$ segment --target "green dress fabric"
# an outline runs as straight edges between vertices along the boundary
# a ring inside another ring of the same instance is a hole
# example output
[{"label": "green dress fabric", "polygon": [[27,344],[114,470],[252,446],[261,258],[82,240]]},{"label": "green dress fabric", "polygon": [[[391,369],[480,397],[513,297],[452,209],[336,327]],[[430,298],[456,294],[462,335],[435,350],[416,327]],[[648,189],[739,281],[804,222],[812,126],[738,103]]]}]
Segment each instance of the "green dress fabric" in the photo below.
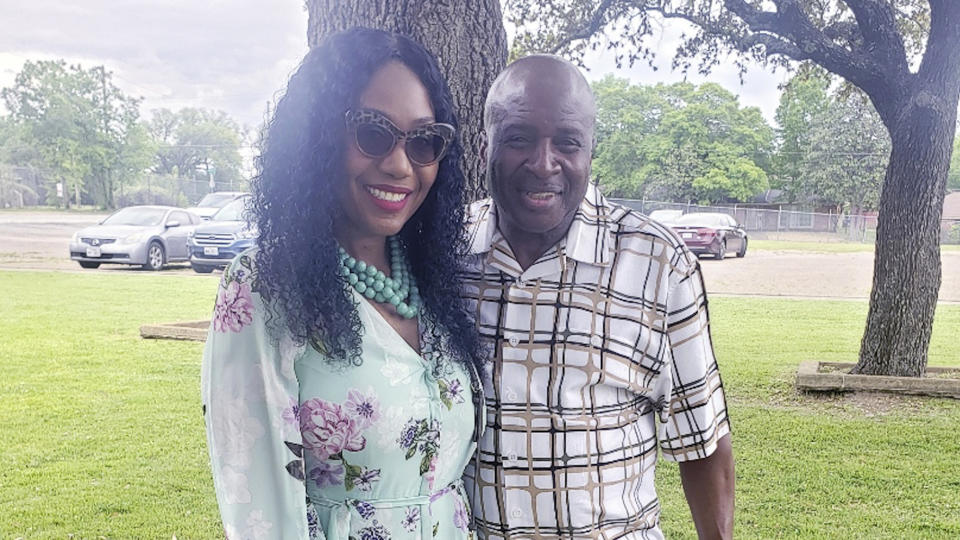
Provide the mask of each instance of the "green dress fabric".
[{"label": "green dress fabric", "polygon": [[353,367],[333,367],[316,348],[295,346],[290,339],[273,340],[268,333],[263,299],[251,287],[254,271],[251,252],[240,256],[224,274],[203,358],[202,390],[214,483],[226,535],[229,539],[426,540],[472,538],[470,512],[461,481],[462,469],[472,457],[480,425],[477,421],[475,373],[437,352],[446,335],[426,316],[420,315],[420,353],[415,352],[363,296],[353,292],[362,326],[362,365]]}]

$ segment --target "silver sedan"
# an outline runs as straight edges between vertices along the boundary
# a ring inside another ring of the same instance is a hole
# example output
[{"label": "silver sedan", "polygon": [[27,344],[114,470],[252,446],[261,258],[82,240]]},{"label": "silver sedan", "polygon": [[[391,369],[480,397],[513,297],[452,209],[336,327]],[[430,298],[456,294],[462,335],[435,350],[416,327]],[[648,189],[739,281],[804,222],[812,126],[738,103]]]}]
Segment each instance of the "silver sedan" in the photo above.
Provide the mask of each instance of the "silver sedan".
[{"label": "silver sedan", "polygon": [[96,268],[105,263],[140,265],[147,270],[159,270],[168,262],[185,262],[189,260],[187,242],[188,234],[202,221],[199,217],[181,208],[165,206],[133,206],[119,210],[105,219],[100,224],[82,229],[74,234],[70,243],[70,258],[76,261],[84,268]]}]

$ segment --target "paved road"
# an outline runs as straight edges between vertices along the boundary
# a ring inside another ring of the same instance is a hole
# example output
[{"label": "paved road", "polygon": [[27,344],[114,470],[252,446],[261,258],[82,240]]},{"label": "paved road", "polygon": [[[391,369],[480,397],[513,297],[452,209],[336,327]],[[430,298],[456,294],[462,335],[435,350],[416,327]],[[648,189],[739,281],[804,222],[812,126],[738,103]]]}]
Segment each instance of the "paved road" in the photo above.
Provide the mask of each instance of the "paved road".
[{"label": "paved road", "polygon": [[[81,270],[77,263],[69,259],[69,240],[75,232],[85,227],[97,224],[109,214],[105,213],[38,211],[0,211],[0,268],[59,270]],[[145,272],[137,267],[125,265],[104,265],[95,271],[108,272]],[[165,272],[196,274],[186,265],[171,265]],[[82,270],[88,272],[94,270]]]},{"label": "paved road", "polygon": [[[722,262],[704,258],[701,264],[709,293],[745,296],[778,296],[798,298],[868,299],[872,283],[873,253],[823,253],[792,251],[769,251],[751,250],[743,260],[730,256]],[[107,214],[52,212],[0,211],[0,268],[15,269],[37,269],[88,272],[146,272],[129,266],[117,265],[103,265],[97,270],[83,270],[68,258],[68,242],[73,233],[83,227],[97,223]],[[960,302],[960,251],[944,251],[943,256],[943,281],[940,292],[941,301]],[[184,264],[163,270],[163,275],[201,276]]]}]

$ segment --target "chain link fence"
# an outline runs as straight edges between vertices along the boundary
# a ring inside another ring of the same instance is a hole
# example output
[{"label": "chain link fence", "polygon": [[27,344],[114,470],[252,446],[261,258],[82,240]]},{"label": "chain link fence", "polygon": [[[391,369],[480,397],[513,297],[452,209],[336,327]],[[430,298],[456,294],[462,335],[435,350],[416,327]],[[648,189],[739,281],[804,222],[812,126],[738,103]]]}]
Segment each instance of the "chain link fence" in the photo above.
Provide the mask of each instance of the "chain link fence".
[{"label": "chain link fence", "polygon": [[[753,205],[724,205],[708,206],[686,203],[675,203],[659,201],[626,199],[611,199],[616,202],[648,215],[656,211],[666,211],[667,217],[696,212],[712,212],[732,215],[754,238],[774,240],[822,242],[853,242],[872,243],[876,240],[877,213],[865,213],[861,214],[803,211],[795,209],[760,207]],[[960,220],[943,219],[940,226],[942,244],[960,244]]]}]

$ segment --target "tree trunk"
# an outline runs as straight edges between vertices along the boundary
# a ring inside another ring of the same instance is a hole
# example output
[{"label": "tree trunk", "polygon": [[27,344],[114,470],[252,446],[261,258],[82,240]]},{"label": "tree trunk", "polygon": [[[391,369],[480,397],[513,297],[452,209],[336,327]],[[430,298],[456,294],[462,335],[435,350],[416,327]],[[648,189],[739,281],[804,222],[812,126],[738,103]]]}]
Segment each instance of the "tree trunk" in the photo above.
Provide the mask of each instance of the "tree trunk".
[{"label": "tree trunk", "polygon": [[892,150],[880,200],[872,293],[866,328],[861,345],[859,361],[853,373],[921,377],[926,370],[928,349],[941,279],[940,230],[947,176],[956,126],[959,82],[940,83],[939,87],[927,87],[911,93],[911,97],[886,118],[896,120],[887,124],[891,134]]},{"label": "tree trunk", "polygon": [[499,0],[306,0],[309,15],[308,41],[311,48],[317,46],[328,34],[355,26],[363,26],[397,32],[415,39],[435,54],[451,88],[461,128],[458,135],[465,151],[461,164],[468,181],[467,199],[472,200],[486,196],[485,169],[479,152],[481,147],[483,106],[487,90],[495,77],[505,66],[507,55],[506,39]]}]

